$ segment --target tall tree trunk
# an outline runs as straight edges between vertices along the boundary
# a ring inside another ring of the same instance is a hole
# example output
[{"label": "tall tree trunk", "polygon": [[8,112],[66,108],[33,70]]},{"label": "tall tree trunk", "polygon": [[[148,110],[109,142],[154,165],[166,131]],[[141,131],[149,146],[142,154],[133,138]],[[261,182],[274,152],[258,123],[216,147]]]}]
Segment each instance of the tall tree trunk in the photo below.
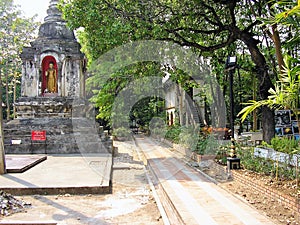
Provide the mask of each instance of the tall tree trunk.
[{"label": "tall tree trunk", "polygon": [[6,172],[6,167],[5,156],[4,145],[3,128],[3,119],[2,102],[2,86],[1,71],[1,67],[0,70],[0,174],[5,174]]},{"label": "tall tree trunk", "polygon": [[6,70],[5,73],[6,85],[5,83],[6,97],[6,109],[7,113],[6,120],[9,121],[10,119],[10,108],[9,93],[9,89],[8,72],[10,71]]},{"label": "tall tree trunk", "polygon": [[14,82],[13,97],[13,115],[15,120],[16,118],[16,106],[15,106],[17,95],[17,89],[16,91],[17,87],[17,73],[15,73],[14,78]]},{"label": "tall tree trunk", "polygon": [[[256,66],[256,75],[259,82],[259,95],[260,99],[267,99],[269,95],[269,89],[273,87],[273,85],[269,76],[268,71],[267,64],[265,58],[262,54],[257,46],[258,42],[257,40],[253,38],[251,34],[247,32],[240,32],[240,38],[247,46],[250,52],[252,59]],[[270,108],[266,107],[262,107],[262,121],[263,137],[264,141],[269,142],[271,141],[275,134],[275,127],[274,112]]]}]

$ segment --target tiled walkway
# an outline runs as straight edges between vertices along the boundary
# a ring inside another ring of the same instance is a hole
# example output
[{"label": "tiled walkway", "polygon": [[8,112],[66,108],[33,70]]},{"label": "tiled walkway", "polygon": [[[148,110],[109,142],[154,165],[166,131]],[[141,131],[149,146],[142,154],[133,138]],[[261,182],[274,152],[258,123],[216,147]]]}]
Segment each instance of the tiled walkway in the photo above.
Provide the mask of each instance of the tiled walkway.
[{"label": "tiled walkway", "polygon": [[166,148],[159,145],[148,137],[136,136],[136,143],[142,151],[147,159],[148,165],[156,177],[160,186],[176,211],[177,216],[182,224],[195,225],[193,224],[214,225],[270,225],[274,223],[243,201],[235,197],[207,179],[201,174],[188,166],[182,161],[178,159]]}]

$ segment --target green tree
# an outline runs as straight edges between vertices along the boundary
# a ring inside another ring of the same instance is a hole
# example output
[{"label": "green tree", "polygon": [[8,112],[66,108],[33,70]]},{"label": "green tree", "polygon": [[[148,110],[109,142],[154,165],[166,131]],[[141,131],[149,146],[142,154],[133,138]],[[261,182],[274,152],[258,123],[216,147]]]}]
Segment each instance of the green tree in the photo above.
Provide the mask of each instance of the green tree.
[{"label": "green tree", "polygon": [[[262,106],[266,106],[272,109],[289,109],[294,110],[299,124],[299,88],[300,90],[299,81],[299,35],[300,13],[300,2],[295,3],[294,1],[278,1],[273,4],[272,9],[273,13],[271,17],[264,20],[264,27],[269,25],[279,27],[287,33],[282,49],[286,54],[283,63],[280,74],[274,88],[269,89],[270,96],[265,100],[257,101],[253,100],[247,103],[247,105],[240,113],[242,120],[246,119],[247,115]],[[288,52],[291,56],[287,55]]]},{"label": "green tree", "polygon": [[[216,57],[223,63],[228,54],[237,54],[234,49],[245,48],[249,53],[254,64],[253,72],[258,80],[258,99],[268,99],[269,94],[268,90],[273,87],[272,78],[269,73],[269,65],[263,42],[272,40],[271,45],[275,46],[277,63],[281,68],[281,42],[276,24],[266,32],[267,27],[261,30],[262,18],[268,18],[272,14],[271,1],[239,1],[235,0],[225,1],[200,0],[196,1],[184,0],[167,1],[155,0],[151,1],[105,0],[63,0],[64,5],[63,12],[71,27],[75,29],[83,26],[84,30],[80,36],[84,47],[91,59],[95,59],[110,49],[128,42],[143,39],[153,39],[171,41],[180,45],[191,48],[202,55]],[[262,122],[265,140],[270,141],[274,134],[273,111],[263,105],[262,110]],[[225,49],[226,55],[222,54],[217,57],[214,53]]]},{"label": "green tree", "polygon": [[[112,114],[113,108],[114,103],[119,94],[122,90],[133,82],[133,81],[142,77],[161,76],[162,78],[164,74],[161,72],[161,68],[160,64],[152,62],[141,62],[122,68],[110,76],[109,81],[101,84],[102,80],[98,80],[98,76],[93,76],[89,78],[87,83],[88,89],[92,91],[93,96],[91,100],[99,110],[99,115],[98,113],[97,118],[106,120],[111,126],[112,118],[113,117],[115,121],[124,121],[128,122],[129,118],[122,118],[122,114],[118,114],[116,115]],[[126,96],[128,98],[123,101],[130,102],[130,98],[137,95],[142,96],[146,89],[151,87],[147,87],[147,83],[133,88],[133,93]],[[121,105],[119,105],[114,111],[122,112]],[[140,104],[146,104],[148,105],[147,101],[141,101]],[[98,87],[102,87],[99,91]],[[137,113],[137,109],[133,111]],[[144,96],[145,98],[150,96]]]},{"label": "green tree", "polygon": [[134,105],[130,114],[130,117],[132,121],[137,121],[138,124],[142,126],[149,127],[149,124],[152,118],[155,117],[165,118],[164,104],[163,100],[157,97],[153,96],[150,96],[143,99],[142,99]]},{"label": "green tree", "polygon": [[24,18],[21,12],[12,0],[0,0],[0,19],[1,23],[0,28],[0,41],[1,61],[0,67],[2,76],[1,80],[4,85],[3,92],[6,105],[6,114],[5,116],[9,121],[11,112],[11,106],[13,102],[16,98],[18,93],[17,90],[20,82],[19,82],[21,75],[21,60],[19,56],[21,52],[24,45],[28,45],[32,40],[38,25],[34,20],[34,18]]},{"label": "green tree", "polygon": [[[300,61],[294,59],[289,56],[285,56],[284,61],[285,66],[281,75],[279,81],[276,82],[275,87],[269,90],[270,95],[269,95],[268,99],[257,101],[253,100],[248,103],[246,107],[242,109],[240,113],[242,120],[245,120],[248,114],[254,110],[262,106],[266,106],[274,110],[279,109],[289,109],[295,113],[297,122],[299,127],[300,123],[299,118],[300,109],[299,111],[300,105],[300,64],[299,66]],[[297,66],[293,66],[296,60]]]},{"label": "green tree", "polygon": [[[3,97],[4,97],[6,103],[7,110],[6,111],[6,118],[9,119],[10,118],[11,104],[16,98],[17,93],[18,85],[21,73],[21,62],[19,55],[24,45],[29,43],[33,36],[34,32],[37,27],[37,24],[33,22],[33,18],[25,19],[27,18],[22,17],[21,13],[17,6],[14,5],[13,0],[0,0],[0,49],[1,53],[0,60],[0,138],[0,174],[6,173],[5,164],[4,150],[3,137],[3,111],[2,107]],[[4,91],[4,96],[2,94]]]}]

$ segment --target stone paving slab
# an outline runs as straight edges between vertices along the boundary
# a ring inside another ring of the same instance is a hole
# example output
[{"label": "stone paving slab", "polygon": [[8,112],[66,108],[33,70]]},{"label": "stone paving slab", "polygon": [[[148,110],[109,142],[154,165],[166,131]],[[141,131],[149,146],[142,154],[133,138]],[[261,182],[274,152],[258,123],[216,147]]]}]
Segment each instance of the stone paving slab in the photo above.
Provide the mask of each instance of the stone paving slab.
[{"label": "stone paving slab", "polygon": [[63,194],[67,193],[72,194],[102,194],[111,193],[112,154],[87,154],[83,155],[77,154],[69,154],[67,155],[48,155],[46,160],[30,169],[22,173],[8,173],[0,176],[0,189],[15,195],[50,194]]},{"label": "stone paving slab", "polygon": [[45,155],[5,155],[6,169],[8,174],[9,173],[22,173],[38,164],[47,159],[47,156]]},{"label": "stone paving slab", "polygon": [[147,159],[148,165],[158,182],[163,191],[171,202],[182,223],[191,225],[195,224],[226,225],[273,225],[275,224],[255,209],[245,202],[237,198],[214,183],[198,172],[188,166],[180,160],[165,147],[159,145],[149,138],[138,136],[135,140]]}]

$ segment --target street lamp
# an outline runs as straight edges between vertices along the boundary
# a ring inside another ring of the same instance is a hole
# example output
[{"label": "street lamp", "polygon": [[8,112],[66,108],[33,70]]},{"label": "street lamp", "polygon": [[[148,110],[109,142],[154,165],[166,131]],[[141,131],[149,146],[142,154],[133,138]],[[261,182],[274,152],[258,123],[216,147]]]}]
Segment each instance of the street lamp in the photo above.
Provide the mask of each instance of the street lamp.
[{"label": "street lamp", "polygon": [[237,57],[235,56],[229,56],[226,61],[225,66],[226,71],[230,72],[229,73],[230,96],[230,122],[231,136],[230,157],[227,158],[227,165],[228,169],[235,169],[233,168],[239,169],[240,167],[240,160],[241,159],[237,158],[235,149],[234,130],[234,102],[233,83],[233,77],[237,63]]},{"label": "street lamp", "polygon": [[[234,139],[234,101],[233,84],[233,77],[237,63],[237,61],[236,56],[230,57],[232,56],[229,56],[226,61],[225,66],[226,71],[230,72],[229,73],[229,77],[230,95],[230,124],[231,134],[231,138]],[[234,142],[233,143],[234,145]]]}]

